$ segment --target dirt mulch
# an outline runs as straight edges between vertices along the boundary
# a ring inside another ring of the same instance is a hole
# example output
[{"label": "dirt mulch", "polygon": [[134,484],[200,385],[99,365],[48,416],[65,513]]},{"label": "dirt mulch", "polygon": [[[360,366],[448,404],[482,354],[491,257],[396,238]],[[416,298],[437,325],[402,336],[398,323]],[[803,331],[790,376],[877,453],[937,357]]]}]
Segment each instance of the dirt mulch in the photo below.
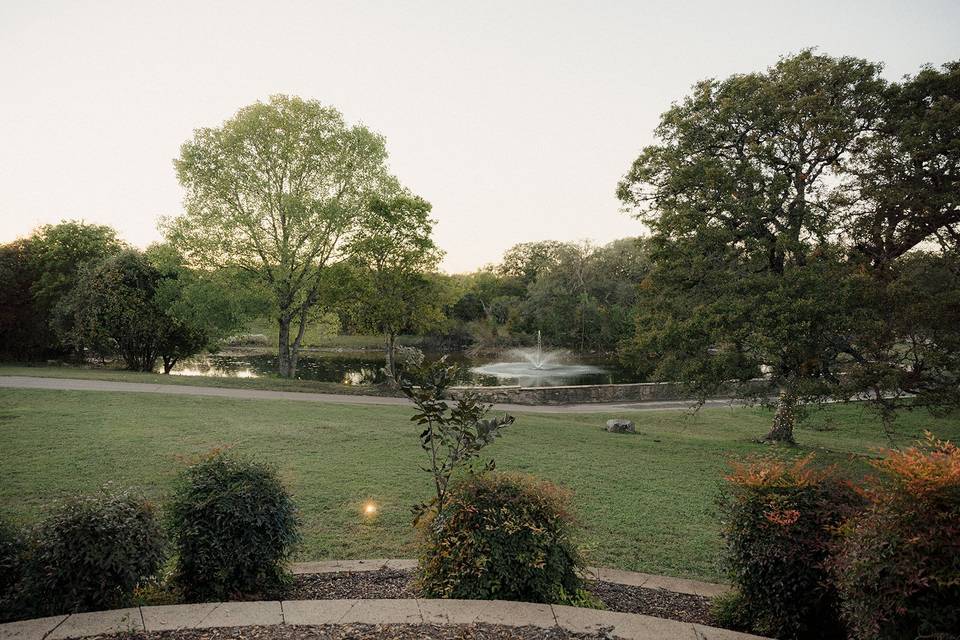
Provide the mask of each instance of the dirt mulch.
[{"label": "dirt mulch", "polygon": [[[287,599],[388,599],[417,597],[412,572],[388,569],[382,569],[377,571],[312,574],[298,575]],[[649,615],[684,622],[716,625],[710,614],[710,599],[700,596],[676,593],[659,589],[651,589],[598,581],[590,584],[589,588],[604,604],[609,611]]]},{"label": "dirt mulch", "polygon": [[486,624],[456,625],[397,624],[390,625],[345,624],[339,625],[305,626],[258,626],[153,632],[124,633],[97,637],[114,640],[342,640],[368,638],[380,640],[410,640],[414,639],[435,640],[608,640],[609,636],[605,634],[578,634],[558,629],[545,629],[533,627],[513,627]]}]

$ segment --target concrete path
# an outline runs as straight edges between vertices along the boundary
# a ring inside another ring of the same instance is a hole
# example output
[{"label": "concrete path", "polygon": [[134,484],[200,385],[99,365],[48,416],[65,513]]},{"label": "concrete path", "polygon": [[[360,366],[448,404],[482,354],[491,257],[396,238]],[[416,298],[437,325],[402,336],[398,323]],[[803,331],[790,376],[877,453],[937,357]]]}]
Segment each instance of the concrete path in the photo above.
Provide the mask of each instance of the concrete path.
[{"label": "concrete path", "polygon": [[[194,386],[174,384],[154,384],[81,379],[53,378],[21,376],[0,376],[0,388],[19,388],[80,391],[124,392],[219,397],[238,399],[283,400],[356,405],[410,406],[405,398],[304,392],[295,392]],[[541,405],[495,404],[493,409],[515,413],[614,413],[643,411],[690,410],[696,403],[688,400],[622,403],[591,403],[560,405]],[[739,406],[737,402],[726,399],[707,400],[703,406],[707,408]]]},{"label": "concrete path", "polygon": [[408,599],[367,600],[321,600],[213,603],[134,607],[126,609],[57,616],[0,625],[0,640],[58,640],[107,634],[186,629],[287,625],[372,624],[421,624],[444,625],[483,623],[511,626],[530,626],[581,633],[606,632],[609,636],[632,640],[764,640],[759,637],[696,624],[678,622],[654,617],[564,606],[502,601]]}]

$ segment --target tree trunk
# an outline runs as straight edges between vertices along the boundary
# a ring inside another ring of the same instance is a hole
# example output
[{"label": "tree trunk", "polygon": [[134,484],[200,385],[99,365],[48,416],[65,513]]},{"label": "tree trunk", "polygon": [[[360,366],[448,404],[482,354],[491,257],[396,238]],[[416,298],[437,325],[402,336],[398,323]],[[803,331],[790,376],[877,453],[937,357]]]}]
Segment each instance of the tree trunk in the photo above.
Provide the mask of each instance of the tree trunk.
[{"label": "tree trunk", "polygon": [[387,360],[387,370],[392,379],[396,379],[397,372],[396,365],[395,348],[396,336],[392,332],[387,334],[387,352],[386,356]]},{"label": "tree trunk", "polygon": [[172,369],[175,365],[178,359],[174,357],[163,356],[163,373],[168,375]]},{"label": "tree trunk", "polygon": [[291,318],[287,316],[280,316],[279,321],[278,354],[278,372],[281,377],[289,378],[293,376],[295,371],[295,363],[292,362],[290,344],[290,330]]},{"label": "tree trunk", "polygon": [[794,444],[795,442],[793,432],[796,420],[797,397],[789,391],[782,390],[779,395],[776,412],[773,421],[772,427],[768,433],[762,440],[766,442],[780,442]]}]

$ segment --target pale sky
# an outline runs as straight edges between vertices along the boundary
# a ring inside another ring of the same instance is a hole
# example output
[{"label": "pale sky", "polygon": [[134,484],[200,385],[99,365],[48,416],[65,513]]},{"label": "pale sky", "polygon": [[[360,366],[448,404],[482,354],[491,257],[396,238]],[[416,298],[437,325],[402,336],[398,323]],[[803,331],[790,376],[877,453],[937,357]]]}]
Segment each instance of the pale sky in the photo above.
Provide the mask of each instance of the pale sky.
[{"label": "pale sky", "polygon": [[854,55],[885,63],[890,79],[917,71],[921,64],[960,59],[960,1],[726,1],[674,2],[438,0],[434,2],[230,1],[73,1],[0,0],[0,243],[25,235],[38,225],[70,217],[114,226],[125,240],[142,247],[158,239],[157,217],[182,212],[182,195],[171,162],[195,128],[219,125],[240,107],[275,93],[294,94],[338,107],[350,122],[361,122],[387,137],[391,168],[404,184],[432,203],[446,271],[466,271],[494,261],[513,243],[544,239],[606,241],[642,232],[639,223],[620,212],[614,186],[643,146],[650,143],[659,115],[697,80],[763,69],[781,56],[813,45],[832,55]]}]

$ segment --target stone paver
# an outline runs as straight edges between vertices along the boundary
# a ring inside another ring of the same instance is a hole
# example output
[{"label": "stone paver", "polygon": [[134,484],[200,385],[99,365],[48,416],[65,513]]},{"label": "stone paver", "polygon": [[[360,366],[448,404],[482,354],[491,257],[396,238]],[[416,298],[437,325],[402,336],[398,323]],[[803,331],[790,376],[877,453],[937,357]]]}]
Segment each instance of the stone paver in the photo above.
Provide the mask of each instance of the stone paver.
[{"label": "stone paver", "polygon": [[697,635],[698,640],[767,640],[760,636],[723,629],[708,627],[698,624],[694,624],[694,628]]},{"label": "stone paver", "polygon": [[50,632],[67,619],[67,615],[54,616],[16,622],[0,624],[0,640],[41,640]]},{"label": "stone paver", "polygon": [[200,623],[193,626],[200,628],[260,625],[274,625],[283,623],[281,603],[277,601],[260,601],[256,602],[232,602],[220,603],[203,618]]},{"label": "stone paver", "polygon": [[478,622],[493,624],[520,624],[548,628],[556,626],[556,620],[550,605],[505,601],[451,600],[418,600],[424,623],[447,624],[467,624]]},{"label": "stone paver", "polygon": [[609,634],[628,640],[698,640],[693,624],[640,615],[586,609],[566,606],[554,605],[552,608],[558,625],[569,631],[580,633],[595,633],[605,631]]},{"label": "stone paver", "polygon": [[417,624],[422,623],[423,619],[417,600],[412,599],[359,599],[337,622],[345,623],[394,624],[402,623]]},{"label": "stone paver", "polygon": [[144,629],[139,607],[125,609],[75,614],[70,616],[61,624],[56,627],[50,634],[46,636],[47,640],[57,640],[65,638],[75,638],[94,635],[127,631],[139,631]]},{"label": "stone paver", "polygon": [[288,625],[317,625],[338,623],[359,601],[355,599],[348,600],[315,600],[285,601],[281,603],[284,621]]},{"label": "stone paver", "polygon": [[172,630],[197,627],[218,607],[220,603],[203,603],[197,604],[146,606],[140,608],[146,630],[151,631]]},{"label": "stone paver", "polygon": [[645,585],[653,576],[649,574],[609,568],[587,568],[590,572],[597,576],[599,580],[613,583],[639,587]]},{"label": "stone paver", "polygon": [[678,593],[682,593],[709,597],[713,597],[731,591],[728,586],[666,576],[651,575],[649,578],[642,586],[646,588],[655,589],[661,589]]}]

